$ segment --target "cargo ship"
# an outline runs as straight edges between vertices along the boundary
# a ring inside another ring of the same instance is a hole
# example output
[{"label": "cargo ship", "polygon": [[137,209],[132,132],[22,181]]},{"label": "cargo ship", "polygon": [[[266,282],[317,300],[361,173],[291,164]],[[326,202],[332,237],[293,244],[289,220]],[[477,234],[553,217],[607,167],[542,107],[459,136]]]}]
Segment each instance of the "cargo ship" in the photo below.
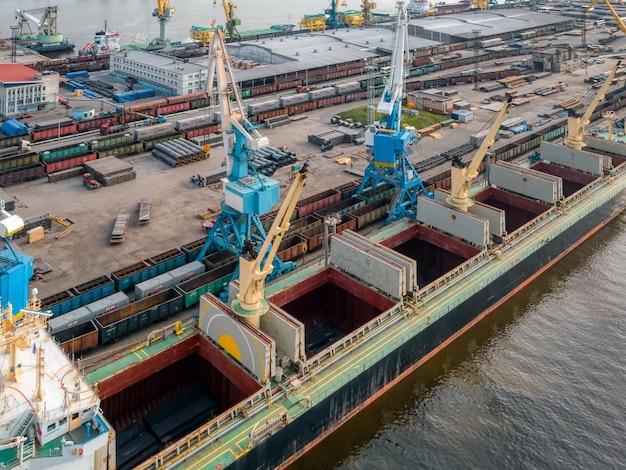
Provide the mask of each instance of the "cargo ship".
[{"label": "cargo ship", "polygon": [[[277,256],[291,259],[321,249],[322,255],[266,284],[263,289],[266,312],[250,320],[233,303],[249,280],[230,281],[233,270],[246,263],[226,250],[199,256],[204,239],[139,262],[25,308],[34,323],[42,310],[55,316],[46,325],[4,338],[35,379],[25,384],[25,398],[13,393],[12,399],[22,410],[6,428],[2,460],[17,468],[78,468],[155,469],[159,468],[212,469],[284,468],[297,459],[577,247],[626,208],[626,160],[622,145],[583,135],[585,125],[615,74],[617,64],[583,115],[568,117],[564,146],[542,141],[539,155],[516,162],[495,159],[483,162],[500,124],[496,122],[469,163],[453,157],[451,168],[432,180],[423,182],[411,171],[403,185],[367,182],[383,176],[391,153],[373,152],[373,170],[361,180],[299,200],[285,228],[291,236],[280,243]],[[85,375],[78,375],[67,356],[58,363],[32,357],[46,350],[62,350],[73,356],[102,345],[112,344],[145,327],[149,332],[140,346]],[[372,133],[374,150],[381,141],[401,161],[411,147],[412,129]],[[58,395],[37,393],[36,377],[49,377]],[[392,69],[386,86],[392,87],[402,75],[401,65]],[[407,214],[384,226],[371,225],[402,210]],[[23,387],[5,366],[8,390]],[[83,409],[81,419],[70,424],[76,408]],[[179,315],[185,309],[197,316],[185,321]],[[263,222],[275,223],[278,214],[269,212]],[[45,460],[60,451],[66,460]],[[510,100],[498,113],[498,121],[505,116]],[[24,446],[36,446],[37,452],[24,452]],[[18,364],[6,357],[3,364]],[[94,436],[102,440],[88,446]],[[83,392],[92,405],[82,402]],[[219,295],[226,286],[226,300]]]}]

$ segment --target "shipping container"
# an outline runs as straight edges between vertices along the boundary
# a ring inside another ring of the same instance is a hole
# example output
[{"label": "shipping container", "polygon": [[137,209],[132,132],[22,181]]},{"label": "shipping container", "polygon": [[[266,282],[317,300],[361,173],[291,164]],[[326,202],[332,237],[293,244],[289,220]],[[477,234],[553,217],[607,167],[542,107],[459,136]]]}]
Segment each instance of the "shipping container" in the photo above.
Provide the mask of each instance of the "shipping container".
[{"label": "shipping container", "polygon": [[197,260],[192,262],[151,278],[140,283],[135,284],[134,288],[135,294],[135,299],[142,299],[147,297],[174,287],[180,283],[185,281],[205,272],[205,265]]},{"label": "shipping container", "polygon": [[191,279],[179,284],[176,288],[184,297],[184,303],[186,309],[198,303],[200,296],[205,293],[209,292],[212,294],[217,295],[226,289],[228,284],[239,261],[233,261],[229,263],[221,265],[210,270]]},{"label": "shipping container", "polygon": [[53,335],[63,331],[85,323],[96,318],[98,316],[122,307],[130,303],[128,296],[122,292],[116,292],[98,300],[76,308],[48,320],[47,325],[48,329]]},{"label": "shipping container", "polygon": [[[308,93],[297,93],[290,95],[286,95],[279,98],[280,107],[286,107],[303,103],[309,101]],[[334,95],[334,89],[330,89],[333,90]]]},{"label": "shipping container", "polygon": [[311,101],[315,101],[319,99],[331,97],[337,95],[336,87],[332,87],[328,87],[312,90],[308,92],[308,99]]},{"label": "shipping container", "polygon": [[281,105],[278,99],[273,99],[265,101],[249,104],[248,103],[247,109],[249,115],[255,115],[261,113],[275,110],[281,107]]},{"label": "shipping container", "polygon": [[164,123],[136,128],[133,131],[134,140],[138,141],[151,139],[157,137],[174,133],[174,123]]},{"label": "shipping container", "polygon": [[122,337],[132,333],[153,323],[164,320],[182,311],[183,307],[183,298],[181,293],[174,289],[167,290],[132,303],[119,309],[114,310],[98,317],[95,322],[100,332],[100,340],[101,344],[107,344],[116,341]]}]

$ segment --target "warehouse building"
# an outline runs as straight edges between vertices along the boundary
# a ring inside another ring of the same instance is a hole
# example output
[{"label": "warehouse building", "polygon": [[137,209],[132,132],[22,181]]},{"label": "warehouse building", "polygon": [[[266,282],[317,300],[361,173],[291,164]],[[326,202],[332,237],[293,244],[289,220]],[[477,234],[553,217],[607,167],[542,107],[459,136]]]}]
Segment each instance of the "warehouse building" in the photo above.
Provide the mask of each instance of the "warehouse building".
[{"label": "warehouse building", "polygon": [[499,38],[505,41],[517,38],[526,39],[554,34],[573,29],[575,25],[575,19],[559,15],[540,13],[522,9],[492,9],[488,10],[447,15],[439,17],[417,19],[411,20],[408,26],[408,35],[448,44],[478,41],[494,38]]},{"label": "warehouse building", "polygon": [[138,50],[130,50],[111,55],[110,68],[112,74],[124,78],[132,78],[143,84],[167,94],[178,95],[184,95],[204,91],[206,87],[207,71],[206,58],[204,58],[205,64],[201,65],[191,62],[186,59],[182,60],[175,57]]},{"label": "warehouse building", "polygon": [[46,71],[38,72],[29,67],[19,64],[3,64],[0,68],[0,116],[13,116],[48,109],[56,106],[59,92],[59,75],[55,72]]}]

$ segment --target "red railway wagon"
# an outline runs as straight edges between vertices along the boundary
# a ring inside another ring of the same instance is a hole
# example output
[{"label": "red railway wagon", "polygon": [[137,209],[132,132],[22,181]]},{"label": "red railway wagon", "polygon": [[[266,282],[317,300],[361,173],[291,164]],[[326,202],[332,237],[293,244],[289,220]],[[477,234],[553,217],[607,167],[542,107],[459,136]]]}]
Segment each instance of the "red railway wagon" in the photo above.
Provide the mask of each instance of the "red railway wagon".
[{"label": "red railway wagon", "polygon": [[76,122],[67,123],[63,123],[60,125],[52,127],[45,127],[33,129],[31,131],[31,140],[37,142],[35,141],[39,141],[56,138],[76,133],[77,131],[77,126]]},{"label": "red railway wagon", "polygon": [[108,116],[103,116],[88,120],[80,121],[76,122],[78,132],[85,132],[91,130],[98,129],[105,124],[114,125],[119,123],[119,115],[110,115]]},{"label": "red railway wagon", "polygon": [[94,161],[97,157],[96,152],[92,152],[81,156],[72,157],[67,159],[44,163],[45,169],[45,173],[48,174],[63,170],[74,168],[80,166],[89,161]]},{"label": "red railway wagon", "polygon": [[164,106],[160,106],[156,108],[156,114],[163,115],[175,113],[188,110],[190,109],[190,102],[180,102],[182,103],[170,104]]}]

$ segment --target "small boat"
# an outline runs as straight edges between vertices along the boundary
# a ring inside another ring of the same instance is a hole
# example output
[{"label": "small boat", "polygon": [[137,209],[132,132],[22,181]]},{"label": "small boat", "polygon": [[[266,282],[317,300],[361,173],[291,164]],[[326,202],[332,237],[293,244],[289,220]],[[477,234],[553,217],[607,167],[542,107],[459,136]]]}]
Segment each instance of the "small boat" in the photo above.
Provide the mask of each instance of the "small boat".
[{"label": "small boat", "polygon": [[114,31],[107,31],[106,21],[104,30],[96,32],[93,40],[85,44],[79,52],[79,55],[95,55],[115,53],[119,52],[122,49],[119,42],[121,37],[119,33]]}]

